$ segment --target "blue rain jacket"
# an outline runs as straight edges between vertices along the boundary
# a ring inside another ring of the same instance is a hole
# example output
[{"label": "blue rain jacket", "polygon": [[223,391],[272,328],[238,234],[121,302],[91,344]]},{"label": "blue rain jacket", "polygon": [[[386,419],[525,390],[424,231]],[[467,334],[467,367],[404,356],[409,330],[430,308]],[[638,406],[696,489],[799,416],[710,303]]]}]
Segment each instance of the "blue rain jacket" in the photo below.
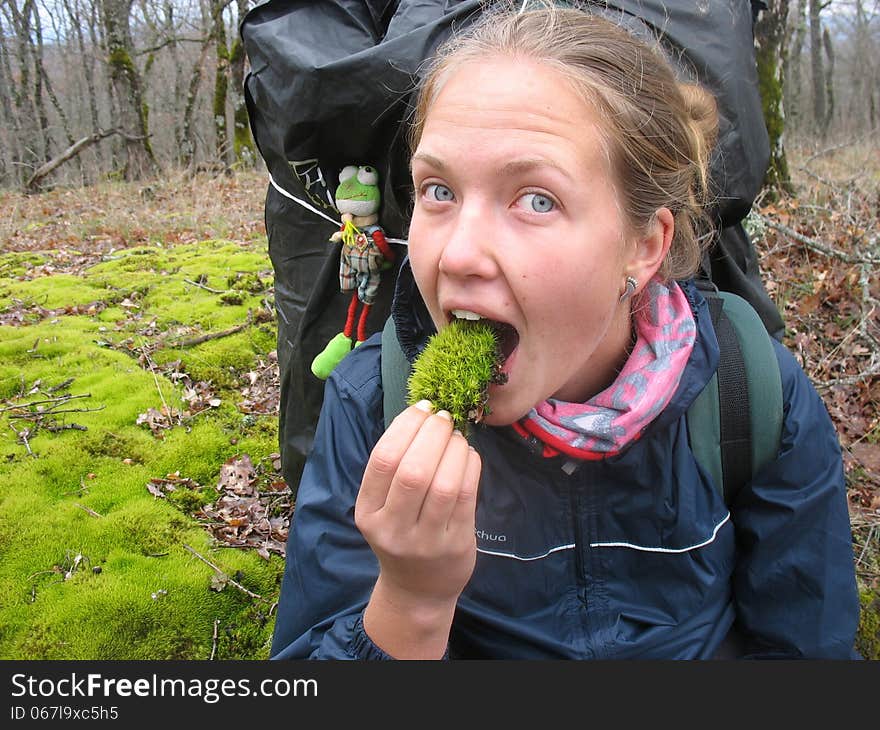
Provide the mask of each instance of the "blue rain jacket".
[{"label": "blue rain jacket", "polygon": [[[484,461],[476,517],[477,560],[475,570],[459,601],[448,647],[449,658],[557,659],[712,658],[732,628],[743,639],[742,657],[852,659],[859,609],[841,453],[836,433],[822,400],[790,353],[775,341],[783,384],[784,422],[779,455],[741,490],[730,510],[690,450],[684,413],[716,369],[719,351],[707,306],[693,283],[683,283],[698,325],[697,342],[673,400],[639,438],[619,454],[601,461],[580,461],[572,472],[569,456],[547,457],[510,428],[476,427],[469,437]],[[301,481],[291,527],[271,655],[275,658],[377,659],[390,658],[366,635],[361,618],[378,573],[378,562],[354,523],[354,505],[365,464],[384,427],[378,333],[346,357],[328,379],[314,444]],[[412,356],[433,331],[406,266],[398,282],[394,314],[401,345]]]}]

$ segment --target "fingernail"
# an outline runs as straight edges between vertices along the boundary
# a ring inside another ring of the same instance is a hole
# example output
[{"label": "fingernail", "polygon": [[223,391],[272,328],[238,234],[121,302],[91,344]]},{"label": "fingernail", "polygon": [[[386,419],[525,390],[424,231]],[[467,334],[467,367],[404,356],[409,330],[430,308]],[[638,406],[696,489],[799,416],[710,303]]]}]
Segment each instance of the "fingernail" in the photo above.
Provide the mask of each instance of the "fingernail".
[{"label": "fingernail", "polygon": [[420,410],[427,413],[431,413],[433,411],[433,407],[430,401],[426,399],[416,402],[415,407]]},{"label": "fingernail", "polygon": [[462,437],[463,439],[464,437],[464,436],[462,432],[458,429],[454,429],[454,435],[457,435]]},{"label": "fingernail", "polygon": [[437,415],[447,420],[452,421],[452,417],[450,413],[446,410],[441,410],[437,412]]}]

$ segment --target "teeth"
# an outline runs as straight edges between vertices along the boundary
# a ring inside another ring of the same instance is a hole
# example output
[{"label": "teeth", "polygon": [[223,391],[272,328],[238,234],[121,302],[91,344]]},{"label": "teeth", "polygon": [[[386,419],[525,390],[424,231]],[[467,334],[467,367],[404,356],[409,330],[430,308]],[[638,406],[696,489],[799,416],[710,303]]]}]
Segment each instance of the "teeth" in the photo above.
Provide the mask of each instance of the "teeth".
[{"label": "teeth", "polygon": [[452,310],[452,314],[455,318],[475,321],[482,319],[481,315],[468,310],[454,309],[456,310]]}]

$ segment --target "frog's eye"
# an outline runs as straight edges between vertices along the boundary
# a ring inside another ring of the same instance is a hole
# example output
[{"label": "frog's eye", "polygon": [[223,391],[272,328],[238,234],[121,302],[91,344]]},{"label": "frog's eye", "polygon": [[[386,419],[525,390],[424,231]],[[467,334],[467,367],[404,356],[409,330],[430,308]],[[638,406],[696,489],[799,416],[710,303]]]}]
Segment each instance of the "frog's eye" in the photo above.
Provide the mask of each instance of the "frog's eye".
[{"label": "frog's eye", "polygon": [[340,183],[344,182],[353,177],[358,173],[358,167],[355,165],[350,165],[344,167],[339,174],[339,181]]},{"label": "frog's eye", "polygon": [[358,171],[358,181],[365,185],[376,185],[378,182],[378,172],[373,166],[361,166]]}]

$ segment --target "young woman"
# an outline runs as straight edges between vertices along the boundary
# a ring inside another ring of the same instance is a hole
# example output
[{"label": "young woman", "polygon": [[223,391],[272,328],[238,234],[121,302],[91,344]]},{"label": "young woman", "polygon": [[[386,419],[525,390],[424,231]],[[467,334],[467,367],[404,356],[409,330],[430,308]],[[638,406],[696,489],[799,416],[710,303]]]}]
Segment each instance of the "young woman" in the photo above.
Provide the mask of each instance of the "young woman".
[{"label": "young woman", "polygon": [[742,490],[730,511],[690,450],[684,415],[717,366],[718,346],[706,305],[692,281],[706,236],[707,162],[716,126],[713,100],[697,87],[680,84],[659,52],[617,26],[581,11],[548,9],[492,15],[441,49],[421,88],[412,135],[414,201],[407,262],[400,274],[394,315],[401,344],[411,356],[454,317],[479,315],[505,327],[505,383],[490,386],[490,412],[467,440],[427,401],[404,410],[384,431],[379,338],[360,346],[337,367],[329,381],[314,446],[298,491],[272,650],[273,658],[712,658],[738,636],[738,656],[850,658],[859,613],[840,448],[821,399],[787,350],[777,345],[785,404],[782,441],[777,457]]}]

